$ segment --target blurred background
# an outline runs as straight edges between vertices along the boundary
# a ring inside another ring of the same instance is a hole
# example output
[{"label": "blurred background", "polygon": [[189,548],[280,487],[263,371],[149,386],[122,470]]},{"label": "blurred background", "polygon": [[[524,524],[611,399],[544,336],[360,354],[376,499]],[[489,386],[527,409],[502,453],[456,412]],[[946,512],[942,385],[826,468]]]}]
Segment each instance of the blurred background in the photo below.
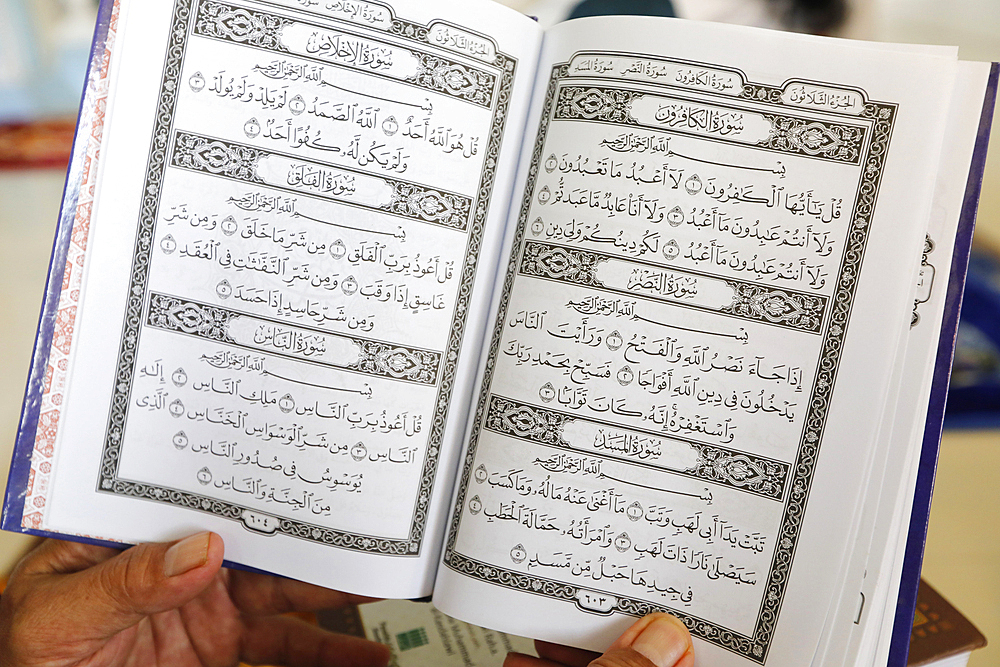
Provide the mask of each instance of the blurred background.
[{"label": "blurred background", "polygon": [[[95,0],[0,0],[0,459],[7,461],[15,436],[63,184],[97,8]],[[993,532],[1000,523],[1000,211],[1000,122],[996,122],[985,178],[974,245],[973,270],[960,333],[946,433],[942,445],[924,565],[924,577],[997,644],[972,654],[970,666],[1000,665],[1000,541]],[[677,13],[684,17],[816,30],[835,35],[869,40],[959,45],[963,60],[1000,60],[1000,2],[993,0],[847,0],[847,17],[840,21],[811,20],[787,11],[788,6],[769,0],[673,0]],[[501,0],[515,9],[536,16],[545,25],[565,19],[579,0]],[[3,532],[0,536],[0,578],[16,562],[31,538]],[[589,0],[620,5],[636,0]],[[0,475],[6,475],[6,463],[0,465]]]}]

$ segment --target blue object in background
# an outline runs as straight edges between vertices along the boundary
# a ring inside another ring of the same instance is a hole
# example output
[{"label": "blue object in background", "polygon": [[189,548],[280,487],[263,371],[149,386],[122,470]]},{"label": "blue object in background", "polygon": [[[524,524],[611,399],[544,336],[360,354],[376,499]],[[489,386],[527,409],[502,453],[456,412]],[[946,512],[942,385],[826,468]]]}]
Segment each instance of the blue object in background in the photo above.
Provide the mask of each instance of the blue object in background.
[{"label": "blue object in background", "polygon": [[977,250],[971,255],[947,406],[945,426],[952,428],[1000,428],[1000,257]]},{"label": "blue object in background", "polygon": [[620,15],[641,15],[671,17],[676,17],[672,3],[668,0],[583,0],[573,9],[568,18],[577,18],[589,16]]},{"label": "blue object in background", "polygon": [[36,75],[35,69],[39,58],[38,47],[26,7],[21,0],[0,0],[0,124],[6,119],[18,119],[30,116],[35,105],[30,84]]},{"label": "blue object in background", "polygon": [[77,0],[64,4],[62,18],[53,25],[40,25],[33,17],[27,0],[0,0],[0,106],[0,123],[26,123],[56,117],[72,117],[77,113],[89,58],[96,6],[91,0]]}]

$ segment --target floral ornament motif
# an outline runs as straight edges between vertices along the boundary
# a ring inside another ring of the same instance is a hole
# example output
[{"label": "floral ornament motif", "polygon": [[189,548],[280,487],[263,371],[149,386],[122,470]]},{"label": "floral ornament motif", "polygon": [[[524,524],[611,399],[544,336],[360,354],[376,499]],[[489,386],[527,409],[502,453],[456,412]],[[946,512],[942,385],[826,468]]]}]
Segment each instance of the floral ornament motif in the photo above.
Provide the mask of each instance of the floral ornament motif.
[{"label": "floral ornament motif", "polygon": [[436,353],[399,347],[371,341],[354,341],[360,348],[359,359],[350,365],[351,368],[367,373],[427,384],[435,384],[441,355]]},{"label": "floral ornament motif", "polygon": [[439,193],[432,191],[417,193],[411,194],[407,201],[409,208],[414,214],[427,220],[445,220],[450,218],[454,213],[454,207],[451,202],[444,198]]},{"label": "floral ornament motif", "polygon": [[[334,530],[289,519],[281,519],[277,528],[277,532],[288,535],[307,538],[320,542],[343,548],[393,555],[406,555],[409,551],[410,542],[406,541],[366,537],[347,533],[341,533]],[[238,512],[242,511],[238,506],[234,506]]]},{"label": "floral ornament motif", "polygon": [[186,333],[222,342],[235,342],[228,334],[228,324],[234,314],[222,309],[152,293],[147,321],[149,325],[158,328]]},{"label": "floral ornament motif", "polygon": [[808,122],[802,119],[770,115],[764,115],[772,126],[768,137],[757,144],[770,148],[792,153],[798,153],[852,163],[858,163],[865,136],[865,130],[859,127],[814,121]]},{"label": "floral ornament motif", "polygon": [[593,119],[601,116],[614,108],[614,102],[606,95],[601,91],[597,89],[590,89],[583,91],[579,91],[573,96],[572,101],[575,110],[583,117]]},{"label": "floral ornament motif", "polygon": [[567,445],[562,436],[562,428],[566,420],[563,415],[535,408],[498,397],[493,395],[485,426],[494,431],[525,439],[563,446]]},{"label": "floral ornament motif", "polygon": [[731,486],[746,489],[773,499],[778,499],[782,497],[788,475],[788,465],[783,463],[745,454],[708,446],[702,446],[694,470],[698,476]]},{"label": "floral ornament motif", "polygon": [[440,88],[449,92],[450,94],[458,96],[472,92],[476,89],[477,83],[470,74],[469,70],[461,65],[454,64],[452,65],[441,65],[434,70],[431,75],[433,81]]},{"label": "floral ornament motif", "polygon": [[175,142],[172,165],[192,170],[224,175],[234,179],[251,182],[264,183],[256,172],[257,163],[264,154],[256,149],[226,142],[213,140],[187,133],[178,133]]},{"label": "floral ornament motif", "polygon": [[399,19],[395,19],[388,30],[389,34],[401,36],[420,41],[427,41],[428,28],[424,26]]},{"label": "floral ornament motif", "polygon": [[468,198],[425,188],[417,185],[401,182],[393,182],[394,189],[391,201],[385,208],[397,214],[462,230],[466,229],[471,210],[471,202]]},{"label": "floral ornament motif", "polygon": [[489,107],[492,102],[494,88],[496,84],[496,76],[487,72],[464,66],[448,60],[427,54],[415,53],[419,60],[419,64],[417,74],[407,79],[423,87],[448,94],[484,107]]},{"label": "floral ornament motif", "polygon": [[631,91],[590,87],[565,87],[560,92],[556,112],[556,119],[577,119],[581,118],[589,120],[598,119],[621,123],[636,124],[629,114],[629,109],[633,99],[637,94]]},{"label": "floral ornament motif", "polygon": [[281,42],[280,35],[281,29],[290,22],[286,19],[268,14],[248,10],[210,1],[202,6],[195,27],[195,34],[256,46],[275,51],[288,51]]},{"label": "floral ornament motif", "polygon": [[745,84],[738,97],[777,104],[780,104],[782,100],[782,89],[765,85],[749,84]]},{"label": "floral ornament motif", "polygon": [[825,297],[793,293],[780,290],[774,290],[756,285],[729,281],[729,285],[734,291],[733,302],[720,310],[725,312],[744,317],[792,327],[812,332],[819,332],[827,301]]},{"label": "floral ornament motif", "polygon": [[922,290],[915,300],[911,316],[911,320],[910,327],[913,328],[919,323],[921,318],[918,310],[921,304],[926,302],[930,297],[931,290],[934,283],[936,268],[929,261],[929,255],[935,251],[935,244],[930,235],[925,234],[925,241],[922,256],[920,270],[921,282]]},{"label": "floral ornament motif", "polygon": [[569,283],[597,287],[605,286],[603,282],[596,277],[598,266],[606,259],[596,254],[582,250],[565,248],[533,242],[525,243],[520,270],[522,274],[551,278]]}]

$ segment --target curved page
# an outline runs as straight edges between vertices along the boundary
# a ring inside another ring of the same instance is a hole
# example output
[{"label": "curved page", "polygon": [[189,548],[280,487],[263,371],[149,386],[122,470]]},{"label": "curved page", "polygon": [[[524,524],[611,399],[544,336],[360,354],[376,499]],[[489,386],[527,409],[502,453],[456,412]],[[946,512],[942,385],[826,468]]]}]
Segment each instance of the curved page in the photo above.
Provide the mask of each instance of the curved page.
[{"label": "curved page", "polygon": [[638,616],[669,610],[686,621],[703,664],[807,664],[816,650],[827,612],[840,588],[837,580],[892,383],[892,364],[913,312],[913,293],[955,66],[955,58],[741,28],[668,20],[614,18],[573,21],[547,32],[532,115],[539,130],[522,163],[523,198],[507,240],[510,264],[495,306],[495,323],[435,594],[440,609],[480,625],[600,650]]},{"label": "curved page", "polygon": [[224,535],[229,560],[358,593],[403,597],[429,594],[479,348],[540,39],[532,20],[492,3],[147,0],[123,3],[80,315],[73,336],[73,353],[43,528],[128,542],[166,539],[204,528]]}]

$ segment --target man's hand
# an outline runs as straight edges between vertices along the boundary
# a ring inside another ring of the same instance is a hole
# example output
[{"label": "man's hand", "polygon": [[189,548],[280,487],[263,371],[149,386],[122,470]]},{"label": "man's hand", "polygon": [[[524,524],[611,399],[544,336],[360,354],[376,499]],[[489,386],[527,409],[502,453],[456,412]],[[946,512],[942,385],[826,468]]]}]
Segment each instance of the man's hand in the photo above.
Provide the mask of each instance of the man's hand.
[{"label": "man's hand", "polygon": [[536,641],[535,645],[540,658],[514,653],[508,655],[503,667],[694,667],[694,656],[690,634],[681,621],[671,615],[659,613],[644,617],[631,626],[603,655],[565,646]]},{"label": "man's hand", "polygon": [[290,611],[308,611],[366,601],[361,598],[295,581],[221,568],[224,549],[222,539],[214,533],[202,533],[175,543],[139,545],[122,552],[112,549],[55,540],[45,541],[18,564],[0,600],[0,664],[4,667],[156,667],[230,667],[242,661],[302,667],[383,667],[390,656],[387,648],[371,641],[329,633],[299,620],[278,615]]}]

